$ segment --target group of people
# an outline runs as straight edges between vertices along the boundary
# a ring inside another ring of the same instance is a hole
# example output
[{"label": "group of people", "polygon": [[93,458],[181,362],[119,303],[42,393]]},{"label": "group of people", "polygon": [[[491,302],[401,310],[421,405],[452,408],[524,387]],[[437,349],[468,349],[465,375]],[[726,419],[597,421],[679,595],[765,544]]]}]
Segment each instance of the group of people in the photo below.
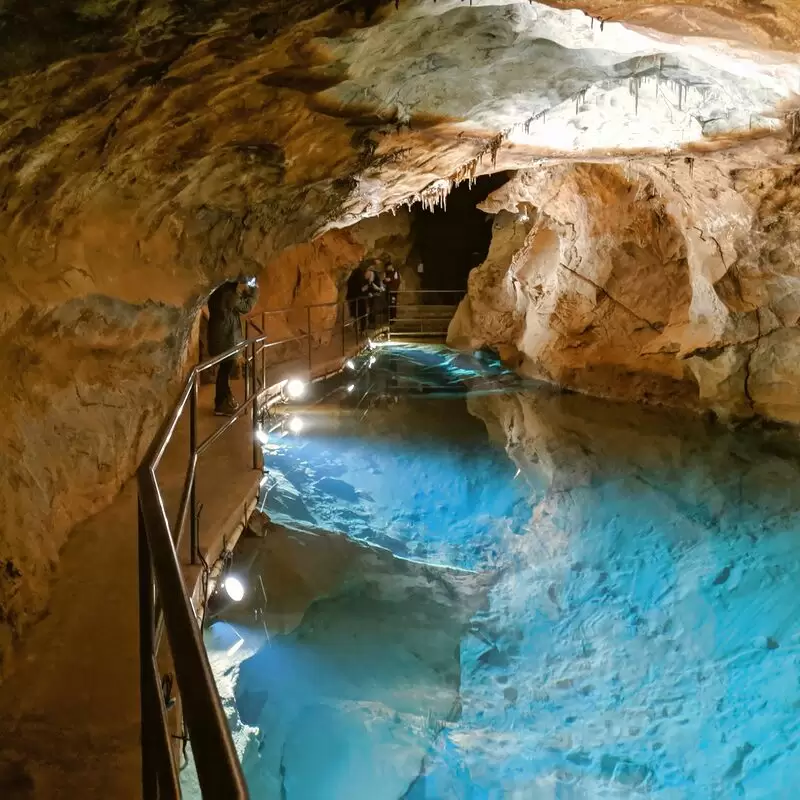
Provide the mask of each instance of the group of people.
[{"label": "group of people", "polygon": [[397,312],[397,302],[401,279],[398,270],[391,263],[388,258],[371,260],[358,265],[347,280],[346,295],[351,318],[355,321],[357,329],[360,332],[395,319]]}]

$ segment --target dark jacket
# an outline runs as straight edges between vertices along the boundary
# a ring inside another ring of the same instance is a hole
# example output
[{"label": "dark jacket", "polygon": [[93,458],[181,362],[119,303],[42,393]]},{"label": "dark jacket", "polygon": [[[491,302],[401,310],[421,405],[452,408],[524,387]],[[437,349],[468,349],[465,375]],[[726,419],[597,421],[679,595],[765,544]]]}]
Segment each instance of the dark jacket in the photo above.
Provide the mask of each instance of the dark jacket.
[{"label": "dark jacket", "polygon": [[393,267],[388,267],[384,274],[383,283],[389,292],[395,292],[399,291],[401,280],[399,272]]},{"label": "dark jacket", "polygon": [[258,287],[248,288],[242,295],[238,291],[238,284],[234,281],[230,281],[223,284],[212,293],[208,300],[209,317],[208,326],[208,352],[210,356],[218,355],[231,348],[241,340],[241,326],[240,315],[250,313],[258,298]]},{"label": "dark jacket", "polygon": [[365,279],[364,273],[358,266],[351,274],[348,279],[346,289],[346,297],[348,301],[353,301],[365,296],[366,292],[364,291]]}]

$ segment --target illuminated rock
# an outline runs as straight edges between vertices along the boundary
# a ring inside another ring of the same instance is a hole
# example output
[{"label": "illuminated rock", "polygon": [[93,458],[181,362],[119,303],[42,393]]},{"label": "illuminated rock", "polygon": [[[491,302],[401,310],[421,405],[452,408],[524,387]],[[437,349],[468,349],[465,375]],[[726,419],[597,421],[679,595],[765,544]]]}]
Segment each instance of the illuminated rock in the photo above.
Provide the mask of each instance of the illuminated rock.
[{"label": "illuminated rock", "polygon": [[[463,335],[533,356],[546,347],[552,379],[601,393],[630,380],[629,397],[652,393],[738,415],[752,411],[778,419],[796,420],[793,322],[793,178],[797,132],[794,98],[800,87],[798,11],[788,0],[761,5],[723,0],[674,6],[634,0],[577,0],[544,4],[498,0],[381,2],[265,1],[258,3],[65,3],[56,11],[15,5],[3,19],[0,77],[0,357],[7,383],[0,401],[0,631],[0,652],[46,605],[48,582],[71,526],[104,506],[129,478],[195,356],[197,312],[210,289],[245,266],[261,274],[264,304],[331,299],[352,258],[405,247],[341,229],[413,202],[443,203],[452,184],[494,170],[530,169],[546,160],[610,160],[609,171],[624,172],[629,158],[660,168],[663,152],[714,160],[727,198],[730,179],[747,183],[745,204],[762,218],[753,252],[765,254],[737,269],[745,299],[738,310],[708,234],[728,225],[747,232],[746,213],[726,204],[706,225],[647,223],[669,235],[668,293],[675,291],[675,309],[665,307],[668,291],[654,292],[658,319],[675,339],[661,340],[613,312],[614,338],[566,358],[564,336],[554,342],[528,324],[525,343],[517,343],[522,308],[496,289],[482,299],[507,315],[488,336],[484,319]],[[568,297],[581,307],[558,312],[570,327],[593,315],[593,291],[574,275]],[[648,271],[629,260],[625,279],[656,283],[662,271],[651,247]],[[691,286],[691,325],[703,317],[712,331],[678,330]],[[717,237],[730,267],[735,245]],[[588,380],[589,355],[597,358],[597,375]],[[667,198],[670,171],[656,190]],[[682,246],[691,274],[679,271]],[[617,174],[615,187],[638,181]]]}]

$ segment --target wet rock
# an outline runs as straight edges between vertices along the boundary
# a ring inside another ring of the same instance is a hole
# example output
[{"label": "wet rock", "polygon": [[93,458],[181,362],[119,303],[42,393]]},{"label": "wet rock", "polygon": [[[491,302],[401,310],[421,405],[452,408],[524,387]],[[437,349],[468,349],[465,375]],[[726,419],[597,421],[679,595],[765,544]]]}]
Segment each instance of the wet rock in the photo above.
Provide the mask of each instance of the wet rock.
[{"label": "wet rock", "polygon": [[[484,577],[397,560],[388,551],[357,544],[339,535],[299,533],[277,528],[264,541],[244,540],[235,557],[250,566],[251,581],[259,574],[266,589],[264,617],[272,633],[254,650],[250,643],[259,629],[247,623],[253,608],[233,608],[228,619],[249,631],[242,662],[226,669],[234,676],[236,704],[242,719],[265,733],[257,753],[248,749],[243,765],[254,794],[284,786],[288,796],[347,798],[397,797],[413,782],[428,747],[441,730],[443,722],[457,716],[459,677],[459,645],[471,615],[484,600]],[[308,770],[308,759],[313,757],[315,770]]]},{"label": "wet rock", "polygon": [[721,585],[727,582],[727,581],[730,576],[732,567],[731,565],[727,565],[715,578],[713,582],[714,585],[717,586]]}]

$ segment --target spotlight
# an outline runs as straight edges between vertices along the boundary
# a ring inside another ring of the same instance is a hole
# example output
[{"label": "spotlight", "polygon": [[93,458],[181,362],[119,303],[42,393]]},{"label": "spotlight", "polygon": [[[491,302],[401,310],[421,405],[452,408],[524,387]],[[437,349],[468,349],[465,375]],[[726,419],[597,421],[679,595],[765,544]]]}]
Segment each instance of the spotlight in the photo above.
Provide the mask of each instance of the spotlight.
[{"label": "spotlight", "polygon": [[243,583],[236,576],[229,576],[224,580],[223,587],[228,596],[232,601],[237,602],[241,601],[244,598],[245,590]]},{"label": "spotlight", "polygon": [[376,360],[375,356],[371,356],[368,363],[369,366],[373,366],[376,362]]},{"label": "spotlight", "polygon": [[304,423],[301,417],[294,416],[289,419],[289,428],[292,433],[298,434],[302,431],[304,427]]},{"label": "spotlight", "polygon": [[527,213],[527,212],[524,211],[518,215],[517,220],[520,222],[524,222],[522,223],[529,221],[529,217]]},{"label": "spotlight", "polygon": [[305,395],[307,386],[304,381],[297,379],[290,379],[285,386],[286,393],[290,399],[300,399]]},{"label": "spotlight", "polygon": [[267,433],[263,431],[263,429],[259,427],[256,431],[255,436],[258,441],[264,445],[268,443],[268,437]]},{"label": "spotlight", "polygon": [[352,393],[354,391],[355,387],[355,385],[353,384],[349,384],[347,387],[347,391],[348,393]]},{"label": "spotlight", "polygon": [[351,370],[355,370],[356,368],[355,362],[351,359],[348,359],[345,363],[346,367]]}]

